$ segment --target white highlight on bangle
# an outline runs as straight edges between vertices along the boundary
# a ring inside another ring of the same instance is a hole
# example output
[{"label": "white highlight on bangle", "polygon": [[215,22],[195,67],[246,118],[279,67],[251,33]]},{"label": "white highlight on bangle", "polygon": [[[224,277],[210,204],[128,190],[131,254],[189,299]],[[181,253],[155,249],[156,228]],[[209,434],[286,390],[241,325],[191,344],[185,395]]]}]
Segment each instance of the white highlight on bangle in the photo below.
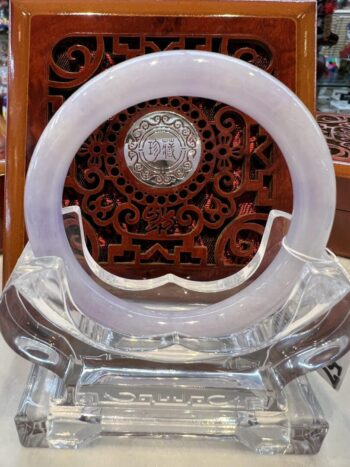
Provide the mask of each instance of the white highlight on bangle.
[{"label": "white highlight on bangle", "polygon": [[84,85],[65,102],[51,120],[42,135],[33,154],[27,176],[25,195],[25,216],[29,240],[36,256],[58,256],[64,260],[72,299],[83,314],[116,332],[137,337],[149,337],[177,333],[193,337],[218,337],[232,334],[255,324],[280,308],[288,296],[300,273],[302,262],[282,248],[270,266],[250,285],[235,295],[219,303],[183,312],[148,310],[115,297],[99,285],[81,268],[70,247],[64,230],[61,207],[63,187],[70,163],[83,142],[104,121],[126,108],[146,100],[179,95],[208,98],[229,104],[254,118],[268,131],[283,153],[292,177],[294,200],[292,221],[285,242],[291,249],[311,257],[321,257],[327,242],[335,210],[335,180],[332,162],[328,147],[317,124],[310,113],[296,96],[283,84],[265,72],[243,61],[215,53],[194,51],[171,51],[147,55],[129,60],[102,73]]}]

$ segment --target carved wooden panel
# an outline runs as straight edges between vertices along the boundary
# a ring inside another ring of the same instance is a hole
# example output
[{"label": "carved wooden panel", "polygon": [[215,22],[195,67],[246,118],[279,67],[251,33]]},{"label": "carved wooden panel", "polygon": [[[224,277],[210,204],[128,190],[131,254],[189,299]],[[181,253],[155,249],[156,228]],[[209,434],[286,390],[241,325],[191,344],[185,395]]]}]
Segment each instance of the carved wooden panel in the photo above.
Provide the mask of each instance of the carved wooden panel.
[{"label": "carved wooden panel", "polygon": [[350,164],[350,115],[344,114],[320,113],[317,116],[317,120],[326,139],[334,161]]},{"label": "carved wooden panel", "polygon": [[350,181],[349,176],[350,170],[350,115],[343,114],[323,113],[317,114],[317,120],[326,139],[335,164],[335,169],[341,169],[341,176],[337,178],[337,207],[332,232],[329,240],[328,247],[336,254],[340,256],[350,257],[350,245],[349,241],[348,230],[350,215]]},{"label": "carved wooden panel", "polygon": [[[170,0],[159,2],[148,0],[61,0],[55,3],[44,0],[11,0],[11,66],[9,70],[9,95],[7,151],[6,216],[4,258],[4,279],[8,278],[23,248],[25,241],[25,229],[23,213],[23,196],[25,175],[33,149],[49,118],[67,96],[89,77],[108,66],[110,58],[115,62],[121,58],[146,52],[144,46],[147,38],[149,52],[156,48],[176,47],[177,41],[187,41],[188,46],[223,52],[228,42],[236,49],[225,50],[230,55],[247,46],[257,52],[263,62],[272,58],[273,73],[291,89],[297,93],[310,109],[314,109],[315,63],[315,3],[311,1],[289,1],[288,5],[274,1]],[[135,262],[102,262],[102,266],[125,275],[131,275],[137,271],[140,277],[155,275],[154,265],[160,274],[170,270],[182,275],[200,278],[213,278],[217,275],[223,275],[243,266],[236,259],[230,263],[224,253],[225,266],[208,262],[206,266],[185,263],[176,269],[174,265],[160,262],[135,266]],[[273,187],[272,200],[262,205],[253,200],[255,209],[265,215],[271,205],[283,209],[291,209],[291,191],[282,159],[276,155],[276,162],[271,183],[266,178],[263,183]],[[71,50],[71,56],[66,55],[67,43],[75,37],[84,41]],[[93,226],[95,250],[100,231],[109,234],[103,227]],[[247,172],[243,163],[241,190],[246,181]],[[265,168],[256,163],[257,180]],[[102,257],[101,248],[109,249],[101,245],[95,258]],[[82,195],[75,189],[72,201]],[[255,59],[243,51],[243,59]],[[249,132],[252,122],[244,120]],[[264,187],[258,189],[261,202]],[[255,49],[258,45],[263,47],[263,53]],[[86,214],[86,224],[93,222]],[[275,147],[271,153],[271,162],[275,155]],[[60,84],[49,87],[49,81]],[[242,142],[247,140],[242,130]],[[254,224],[264,226],[264,220]],[[152,37],[158,39],[153,45]],[[252,135],[258,134],[255,127]],[[161,36],[166,39],[159,43]]]},{"label": "carved wooden panel", "polygon": [[[141,103],[118,114],[99,127],[81,147],[69,171],[63,196],[63,206],[78,204],[82,210],[87,243],[93,257],[106,269],[121,276],[137,278],[157,276],[169,272],[194,279],[205,280],[226,276],[238,270],[250,261],[258,249],[269,212],[272,208],[291,210],[291,186],[288,172],[282,156],[266,131],[249,117],[222,103],[197,98],[175,96],[170,98]],[[156,18],[147,21],[161,29],[170,24],[173,30],[160,34],[143,32],[149,30],[144,19],[140,22],[129,20],[131,32],[127,33],[66,34],[45,48],[45,55],[31,55],[30,99],[33,104],[40,102],[41,111],[46,108],[44,117],[33,110],[29,121],[28,144],[28,159],[44,125],[69,96],[86,81],[108,67],[139,55],[163,50],[186,49],[209,50],[226,54],[248,61],[283,80],[291,87],[295,87],[295,75],[282,67],[284,59],[293,58],[293,41],[288,39],[289,55],[282,57],[265,38],[239,33],[185,33],[181,30],[189,27],[184,18],[176,25],[172,19]],[[191,177],[176,187],[161,188],[149,186],[136,179],[125,164],[124,141],[130,127],[142,116],[154,111],[170,111],[180,114],[193,124],[200,137],[202,150],[200,163]],[[34,70],[45,70],[46,78],[38,83]],[[207,29],[192,20],[192,29]],[[295,33],[292,22],[285,23],[291,34]]]}]

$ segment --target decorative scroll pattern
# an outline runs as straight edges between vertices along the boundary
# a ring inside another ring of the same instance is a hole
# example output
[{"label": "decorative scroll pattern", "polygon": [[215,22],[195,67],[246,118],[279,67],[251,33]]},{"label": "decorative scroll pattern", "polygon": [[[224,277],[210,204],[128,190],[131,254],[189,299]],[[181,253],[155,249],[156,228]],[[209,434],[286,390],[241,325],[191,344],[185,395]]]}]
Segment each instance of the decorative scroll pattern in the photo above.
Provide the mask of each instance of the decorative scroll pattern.
[{"label": "decorative scroll pattern", "polygon": [[[93,257],[105,268],[114,273],[128,277],[151,277],[170,272],[196,279],[212,279],[230,274],[250,261],[258,249],[268,214],[271,208],[276,207],[275,190],[276,173],[281,170],[281,157],[268,134],[249,117],[226,105],[205,99],[175,96],[142,103],[125,110],[104,123],[82,145],[68,173],[63,199],[63,205],[79,204],[82,210],[87,243]],[[240,58],[256,65],[271,73],[275,73],[273,55],[265,45],[253,40],[222,37],[156,37],[137,35],[66,37],[54,47],[49,67],[49,92],[48,101],[49,117],[82,84],[105,68],[142,54],[164,50],[185,49],[211,50]],[[135,178],[127,167],[124,156],[124,139],[132,125],[144,114],[166,110],[176,112],[182,115],[194,125],[201,139],[202,155],[197,169],[189,179],[174,187],[163,188],[148,186]]]},{"label": "decorative scroll pattern", "polygon": [[328,144],[334,161],[350,163],[350,115],[331,114],[325,113],[318,113],[317,120],[326,139]]}]

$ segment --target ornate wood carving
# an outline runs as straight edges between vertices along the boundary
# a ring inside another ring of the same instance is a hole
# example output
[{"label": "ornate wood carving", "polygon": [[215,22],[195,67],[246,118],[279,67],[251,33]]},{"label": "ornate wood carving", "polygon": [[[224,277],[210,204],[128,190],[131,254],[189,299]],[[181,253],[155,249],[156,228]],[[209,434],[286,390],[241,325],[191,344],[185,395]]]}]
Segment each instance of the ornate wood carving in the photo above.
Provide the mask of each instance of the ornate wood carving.
[{"label": "ornate wood carving", "polygon": [[328,144],[334,161],[346,163],[350,164],[350,115],[342,114],[322,113],[317,114],[317,120],[326,139]]},{"label": "ornate wood carving", "polygon": [[[138,268],[156,264],[168,265],[170,271],[186,266],[239,266],[249,261],[256,252],[268,213],[274,202],[275,171],[278,166],[277,153],[269,136],[250,119],[225,105],[198,99],[175,97],[143,103],[119,114],[99,128],[81,147],[67,177],[64,205],[77,204],[82,207],[89,246],[94,257],[111,270],[118,269],[118,263],[137,263]],[[138,181],[126,167],[123,155],[125,132],[140,114],[170,108],[188,118],[196,125],[202,141],[203,151],[199,167],[190,179],[176,187],[168,188],[155,188]]]},{"label": "ornate wood carving", "polygon": [[[268,134],[249,117],[226,105],[204,99],[177,96],[141,103],[120,113],[96,130],[82,146],[68,174],[63,200],[64,205],[76,204],[81,206],[88,245],[93,257],[109,271],[130,277],[146,277],[171,272],[199,279],[225,276],[249,262],[257,251],[269,210],[277,204],[275,185],[288,178],[279,153]],[[266,45],[257,40],[232,37],[185,36],[177,37],[134,35],[68,36],[55,45],[49,62],[48,107],[50,117],[75,89],[103,69],[141,54],[177,49],[200,49],[224,53],[250,62],[270,73],[275,73],[273,54]],[[124,143],[127,132],[135,121],[149,112],[170,110],[182,115],[195,126],[201,139],[202,153],[199,166],[190,179],[176,187],[159,188],[148,186],[135,178],[127,168],[124,157]]]},{"label": "ornate wood carving", "polygon": [[[238,270],[251,259],[258,247],[270,208],[290,210],[292,202],[289,176],[282,156],[269,136],[257,123],[242,113],[223,104],[184,96],[142,103],[115,116],[95,131],[81,147],[68,174],[63,200],[64,205],[78,203],[82,206],[88,245],[95,259],[106,269],[127,277],[151,277],[169,272],[201,280],[225,276]],[[99,8],[99,15],[85,15],[83,2],[66,3],[65,15],[53,5],[47,11],[43,0],[33,0],[33,5],[25,7],[34,12],[29,20],[31,28],[23,32],[29,34],[28,85],[28,104],[26,150],[28,163],[35,144],[49,119],[69,95],[90,78],[111,65],[144,53],[181,48],[208,50],[229,54],[250,62],[272,73],[303,98],[311,107],[313,99],[311,85],[302,86],[301,73],[313,76],[309,66],[313,63],[312,43],[307,39],[310,54],[305,58],[304,31],[313,29],[313,15],[299,13],[314,11],[314,5],[296,3],[287,14],[272,2],[267,9],[255,4],[253,17],[250,2],[225,4],[226,15],[216,15],[223,7],[223,2],[217,2],[214,11],[204,9],[199,17],[192,1],[178,6],[177,2],[167,2],[167,7],[146,2],[135,10],[134,2],[109,5],[114,14],[98,3],[89,6],[89,12]],[[190,179],[175,188],[159,191],[138,182],[126,168],[123,156],[123,139],[131,125],[140,117],[151,110],[170,110],[178,112],[193,123],[200,135],[203,151],[201,161]],[[16,247],[5,262],[8,270],[16,254],[20,242],[16,242]],[[27,24],[28,16],[23,20],[19,10],[13,13],[20,24]],[[10,117],[10,134],[14,132],[15,114]],[[76,7],[81,14],[69,14]],[[17,35],[12,41],[16,49]],[[21,196],[17,190],[11,197]],[[20,89],[13,86],[13,95]],[[16,217],[10,226],[17,225]]]},{"label": "ornate wood carving", "polygon": [[337,207],[332,231],[328,245],[333,252],[341,256],[350,257],[350,246],[348,236],[348,227],[350,219],[350,182],[349,178],[350,160],[350,115],[343,114],[319,113],[317,116],[317,120],[326,139],[335,164],[336,173],[341,174],[337,178]]}]

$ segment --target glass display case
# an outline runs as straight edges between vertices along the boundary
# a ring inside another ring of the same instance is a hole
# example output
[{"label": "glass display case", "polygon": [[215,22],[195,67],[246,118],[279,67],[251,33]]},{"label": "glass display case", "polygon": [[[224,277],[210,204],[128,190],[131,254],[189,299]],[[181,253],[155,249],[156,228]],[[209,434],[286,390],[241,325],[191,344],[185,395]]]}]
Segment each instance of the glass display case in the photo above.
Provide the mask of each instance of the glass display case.
[{"label": "glass display case", "polygon": [[318,112],[326,112],[350,114],[350,2],[346,0],[340,1],[324,1],[319,3],[318,45],[319,43],[318,56],[317,108]]}]

